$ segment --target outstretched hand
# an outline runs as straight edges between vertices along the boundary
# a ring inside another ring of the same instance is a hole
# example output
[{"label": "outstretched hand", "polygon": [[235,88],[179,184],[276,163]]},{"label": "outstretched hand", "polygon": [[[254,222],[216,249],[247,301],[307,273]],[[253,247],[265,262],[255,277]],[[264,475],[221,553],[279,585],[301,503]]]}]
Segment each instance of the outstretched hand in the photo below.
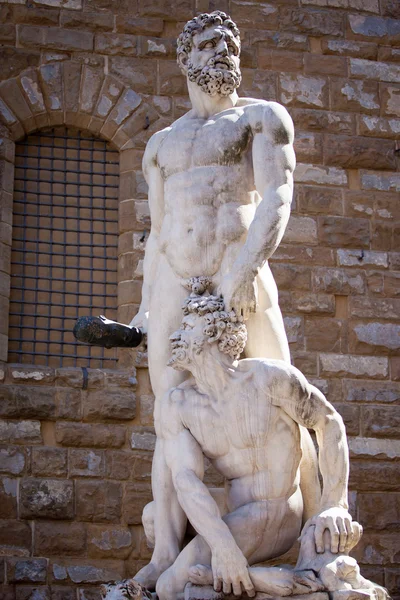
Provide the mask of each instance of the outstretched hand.
[{"label": "outstretched hand", "polygon": [[[322,553],[326,550],[329,550],[336,555],[338,552],[347,553],[353,545],[354,536],[358,534],[352,526],[352,517],[346,509],[339,507],[334,507],[325,510],[310,519],[307,525],[315,525],[315,529],[314,533],[315,543],[317,553]],[[324,540],[324,533],[326,529],[330,532],[329,541]]]},{"label": "outstretched hand", "polygon": [[233,309],[238,316],[243,316],[244,320],[248,319],[251,313],[256,311],[258,294],[258,288],[256,280],[253,276],[248,276],[244,277],[236,273],[232,273],[224,276],[218,289],[218,294],[223,296],[226,311],[230,311]]}]

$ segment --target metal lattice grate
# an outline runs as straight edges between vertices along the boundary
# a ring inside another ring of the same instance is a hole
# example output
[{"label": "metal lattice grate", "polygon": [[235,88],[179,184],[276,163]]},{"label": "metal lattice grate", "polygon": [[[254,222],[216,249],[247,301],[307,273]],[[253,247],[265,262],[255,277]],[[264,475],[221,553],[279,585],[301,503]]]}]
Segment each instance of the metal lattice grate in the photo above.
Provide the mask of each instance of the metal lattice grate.
[{"label": "metal lattice grate", "polygon": [[105,314],[112,319],[116,319],[117,297],[118,191],[119,154],[104,141],[73,129],[58,128],[30,135],[16,146],[12,255],[9,344],[9,361],[54,366],[113,367],[116,360],[116,351],[82,345],[76,342],[71,331],[78,316]]}]

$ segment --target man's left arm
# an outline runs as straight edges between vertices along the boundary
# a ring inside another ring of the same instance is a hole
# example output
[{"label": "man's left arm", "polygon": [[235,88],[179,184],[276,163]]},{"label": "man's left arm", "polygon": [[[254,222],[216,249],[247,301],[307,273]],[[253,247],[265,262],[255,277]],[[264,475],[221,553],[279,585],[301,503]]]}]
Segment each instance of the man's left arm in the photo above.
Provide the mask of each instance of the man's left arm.
[{"label": "man's left arm", "polygon": [[293,173],[295,166],[295,156],[293,148],[294,131],[292,120],[284,107],[273,102],[258,105],[256,110],[249,112],[250,126],[254,135],[252,145],[252,158],[255,188],[262,198],[256,210],[254,218],[249,228],[247,238],[230,272],[229,279],[222,283],[221,289],[228,309],[233,308],[237,313],[246,316],[256,309],[256,299],[255,278],[259,271],[275,251],[281,241],[290,216],[290,208],[293,191]]},{"label": "man's left arm", "polygon": [[330,550],[334,553],[347,551],[355,534],[352,527],[352,519],[348,511],[348,494],[347,490],[349,470],[349,461],[348,448],[345,429],[342,418],[319,390],[307,382],[303,375],[291,379],[296,383],[278,399],[274,399],[273,403],[280,406],[293,420],[307,428],[315,431],[319,448],[319,465],[323,480],[323,490],[319,512],[307,522],[315,526],[315,538],[316,550],[320,553],[324,552],[324,532],[327,528],[330,532]]}]

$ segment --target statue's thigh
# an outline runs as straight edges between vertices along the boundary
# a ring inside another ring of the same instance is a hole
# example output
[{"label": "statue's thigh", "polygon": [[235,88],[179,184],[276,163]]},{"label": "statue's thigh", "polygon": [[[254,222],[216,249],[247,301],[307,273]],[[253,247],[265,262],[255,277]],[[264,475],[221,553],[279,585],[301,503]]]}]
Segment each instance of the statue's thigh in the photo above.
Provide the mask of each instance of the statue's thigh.
[{"label": "statue's thigh", "polygon": [[149,313],[148,336],[148,357],[151,382],[156,397],[160,397],[169,389],[178,385],[187,378],[187,374],[173,369],[167,365],[171,353],[169,337],[179,326],[183,317],[182,308],[183,302],[189,293],[173,272],[164,256],[160,255],[156,276],[152,285]]},{"label": "statue's thigh", "polygon": [[251,314],[246,323],[248,335],[248,339],[245,350],[245,354],[247,358],[268,358],[285,360],[286,362],[290,362],[290,352],[281,312],[278,302],[278,296],[276,284],[268,264],[266,264],[257,276],[258,294],[258,304],[256,312]]}]

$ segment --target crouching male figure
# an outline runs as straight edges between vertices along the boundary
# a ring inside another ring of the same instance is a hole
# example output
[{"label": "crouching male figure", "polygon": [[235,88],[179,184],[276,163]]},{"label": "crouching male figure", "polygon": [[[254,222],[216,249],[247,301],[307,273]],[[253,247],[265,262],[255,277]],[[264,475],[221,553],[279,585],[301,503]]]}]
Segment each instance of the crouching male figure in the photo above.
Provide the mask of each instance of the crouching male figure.
[{"label": "crouching male figure", "polygon": [[[257,590],[279,595],[298,593],[290,570],[251,568],[252,565],[281,555],[291,547],[300,534],[303,514],[303,501],[300,485],[300,426],[314,429],[320,447],[319,464],[323,479],[323,491],[319,510],[307,525],[312,527],[316,553],[324,553],[329,544],[329,552],[346,554],[359,538],[360,530],[352,524],[347,501],[348,453],[344,424],[340,416],[319,390],[310,384],[296,368],[279,359],[237,359],[246,344],[246,326],[234,312],[225,312],[222,297],[192,294],[185,302],[181,328],[171,336],[172,354],[169,364],[176,369],[191,371],[191,378],[168,392],[156,411],[157,425],[180,504],[198,535],[182,550],[172,566],[159,577],[156,590],[160,600],[174,600],[189,580],[198,583],[213,583],[215,589],[240,595],[244,589],[250,596]],[[223,496],[216,501],[203,481],[205,455],[226,480]],[[312,574],[305,591],[320,589]]]}]

